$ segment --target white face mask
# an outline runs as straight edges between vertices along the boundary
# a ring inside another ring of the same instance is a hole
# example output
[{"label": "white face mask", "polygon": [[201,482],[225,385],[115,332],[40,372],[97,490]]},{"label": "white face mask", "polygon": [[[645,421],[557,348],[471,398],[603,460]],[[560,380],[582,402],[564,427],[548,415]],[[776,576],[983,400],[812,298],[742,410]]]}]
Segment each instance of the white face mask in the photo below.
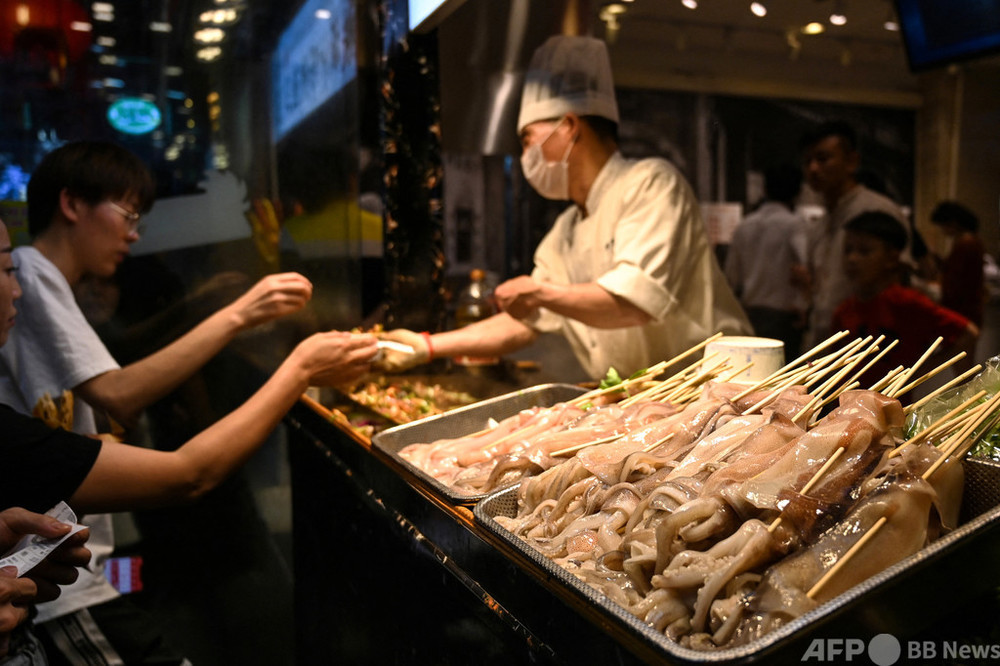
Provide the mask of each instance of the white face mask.
[{"label": "white face mask", "polygon": [[554,200],[569,200],[568,157],[575,142],[575,137],[568,147],[561,161],[557,162],[546,161],[542,152],[542,146],[554,133],[561,123],[562,118],[544,138],[527,148],[521,156],[521,164],[524,175],[531,186],[543,197]]}]

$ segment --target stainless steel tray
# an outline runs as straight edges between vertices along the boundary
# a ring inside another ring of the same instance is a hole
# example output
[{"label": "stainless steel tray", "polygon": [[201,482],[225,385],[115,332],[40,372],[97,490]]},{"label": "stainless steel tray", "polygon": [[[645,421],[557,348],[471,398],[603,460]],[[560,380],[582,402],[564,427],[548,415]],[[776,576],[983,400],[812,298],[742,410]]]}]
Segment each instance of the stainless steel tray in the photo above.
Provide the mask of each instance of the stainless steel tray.
[{"label": "stainless steel tray", "polygon": [[1000,583],[1000,530],[1000,465],[989,460],[967,459],[961,523],[959,528],[930,544],[922,550],[781,628],[747,645],[712,651],[693,650],[681,646],[646,624],[610,599],[553,562],[494,520],[495,516],[514,517],[517,510],[517,487],[493,493],[477,505],[473,512],[477,521],[543,569],[548,576],[597,608],[603,620],[612,623],[636,640],[660,650],[667,663],[704,664],[792,663],[800,661],[812,638],[816,636],[844,639],[857,637],[850,632],[867,632],[865,643],[876,634],[887,633],[899,637],[914,629],[914,616],[923,622],[962,610],[962,597],[984,592]]},{"label": "stainless steel tray", "polygon": [[531,407],[548,407],[575,398],[587,391],[576,385],[551,383],[539,385],[481,401],[445,413],[387,429],[375,435],[372,440],[373,446],[388,454],[426,481],[437,491],[452,502],[464,504],[475,503],[487,497],[489,493],[471,495],[458,492],[442,483],[400,456],[398,452],[410,444],[429,443],[442,438],[453,438],[479,431],[487,427],[491,418],[499,421]]}]

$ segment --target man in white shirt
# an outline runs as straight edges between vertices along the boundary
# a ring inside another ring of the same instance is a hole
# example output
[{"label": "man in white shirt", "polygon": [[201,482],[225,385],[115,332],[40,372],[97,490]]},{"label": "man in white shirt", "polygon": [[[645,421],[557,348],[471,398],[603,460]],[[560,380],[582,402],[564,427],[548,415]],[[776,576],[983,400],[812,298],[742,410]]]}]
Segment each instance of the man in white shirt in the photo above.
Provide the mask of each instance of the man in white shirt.
[{"label": "man in white shirt", "polygon": [[[806,346],[818,344],[831,334],[833,312],[840,303],[852,294],[852,288],[843,270],[843,257],[844,225],[859,214],[872,211],[886,212],[896,218],[908,230],[909,225],[899,206],[889,198],[862,185],[857,179],[860,157],[855,130],[848,124],[838,121],[830,121],[820,125],[803,138],[805,178],[810,187],[822,196],[827,213],[825,219],[820,222],[810,240],[810,267],[812,275],[812,307]],[[903,255],[903,260],[909,262],[910,256],[907,250]]]},{"label": "man in white shirt", "polygon": [[597,379],[613,367],[624,376],[674,356],[715,333],[747,334],[751,328],[714,258],[692,189],[675,167],[663,159],[627,160],[618,152],[617,125],[619,119],[607,49],[601,40],[574,36],[551,37],[535,52],[526,77],[518,123],[522,147],[522,169],[530,185],[545,198],[572,202],[538,246],[531,275],[520,276],[500,284],[494,293],[502,313],[460,329],[429,335],[398,329],[383,336],[413,346],[417,353],[410,355],[389,351],[382,362],[383,370],[402,370],[437,356],[506,354],[532,343],[541,332],[557,332],[566,338],[585,372]]},{"label": "man in white shirt", "polygon": [[727,278],[740,300],[757,335],[782,340],[785,345],[785,357],[790,359],[799,355],[808,302],[805,274],[807,267],[807,222],[795,212],[795,204],[801,189],[802,171],[795,166],[786,163],[765,170],[765,201],[737,226],[727,252],[725,270]]}]

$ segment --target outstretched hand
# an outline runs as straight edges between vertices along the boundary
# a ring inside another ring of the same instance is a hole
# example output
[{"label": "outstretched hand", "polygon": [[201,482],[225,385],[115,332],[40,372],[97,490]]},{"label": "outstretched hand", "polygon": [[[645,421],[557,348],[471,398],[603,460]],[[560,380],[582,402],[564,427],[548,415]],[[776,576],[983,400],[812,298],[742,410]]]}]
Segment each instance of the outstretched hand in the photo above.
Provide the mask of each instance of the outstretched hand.
[{"label": "outstretched hand", "polygon": [[377,353],[376,338],[370,334],[359,334],[336,331],[313,334],[301,342],[292,353],[299,359],[310,378],[310,384],[316,386],[342,386],[351,384],[367,373],[370,369],[372,360]]},{"label": "outstretched hand", "polygon": [[268,275],[260,280],[227,308],[238,318],[241,328],[245,329],[257,326],[298,311],[304,307],[311,298],[313,286],[309,280],[300,274],[292,272]]}]

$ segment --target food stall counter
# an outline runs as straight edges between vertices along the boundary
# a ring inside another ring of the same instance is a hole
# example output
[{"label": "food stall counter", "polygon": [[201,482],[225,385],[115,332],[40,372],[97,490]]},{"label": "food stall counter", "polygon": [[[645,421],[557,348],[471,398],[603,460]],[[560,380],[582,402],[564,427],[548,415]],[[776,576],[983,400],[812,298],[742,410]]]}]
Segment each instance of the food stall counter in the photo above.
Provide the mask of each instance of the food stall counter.
[{"label": "food stall counter", "polygon": [[[479,522],[471,505],[451,501],[420,475],[340,421],[333,420],[323,406],[305,398],[288,415],[292,477],[298,663],[467,663],[472,659],[482,663],[671,663],[660,649],[618,622],[596,603]],[[745,662],[774,663],[800,660],[816,639],[837,641],[872,636],[872,626],[901,637],[926,626],[931,617],[940,618],[944,605],[931,609],[917,602],[923,587],[903,580],[872,596],[863,604],[829,616],[811,632],[780,644],[780,654],[754,655]],[[938,571],[949,571],[948,606],[973,609],[973,617],[990,617],[998,605],[989,590],[995,576],[983,576],[975,558],[999,552],[1000,542],[991,532],[981,534],[974,547],[944,551],[916,578],[925,579]],[[970,638],[977,627],[958,634],[942,623],[939,636]],[[712,653],[705,653],[705,663],[713,663]],[[511,388],[497,385],[495,394]]]}]

